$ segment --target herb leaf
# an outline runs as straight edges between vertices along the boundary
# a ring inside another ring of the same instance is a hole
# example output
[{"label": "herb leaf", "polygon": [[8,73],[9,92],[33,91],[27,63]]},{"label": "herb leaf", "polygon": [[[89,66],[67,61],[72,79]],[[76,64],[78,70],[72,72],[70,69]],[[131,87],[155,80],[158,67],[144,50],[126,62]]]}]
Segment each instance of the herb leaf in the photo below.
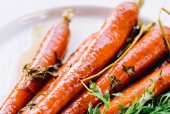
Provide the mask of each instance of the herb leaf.
[{"label": "herb leaf", "polygon": [[91,102],[90,102],[88,106],[88,112],[89,114],[93,114],[93,108]]},{"label": "herb leaf", "polygon": [[[145,106],[143,106],[147,103],[146,102],[152,99],[154,95],[152,92],[154,88],[155,83],[152,79],[151,82],[152,83],[150,87],[148,89],[144,90],[140,99],[138,101],[138,97],[136,93],[136,97],[133,101],[132,99],[132,104],[128,106],[128,104],[124,109],[123,107],[120,103],[118,106],[119,107],[121,112],[119,113],[124,114],[137,114],[141,113]],[[112,95],[116,95],[124,97],[124,95],[117,93],[119,94],[114,94]]]},{"label": "herb leaf", "polygon": [[120,93],[114,93],[111,95],[115,96],[119,97],[117,96],[121,97],[125,97],[124,94]]},{"label": "herb leaf", "polygon": [[134,66],[128,66],[122,65],[122,69],[130,76],[134,76],[135,74],[135,70]]},{"label": "herb leaf", "polygon": [[118,104],[119,110],[120,108],[120,113],[118,114],[125,114],[126,110],[122,105],[123,104]]},{"label": "herb leaf", "polygon": [[60,61],[59,63],[56,64],[52,66],[53,65],[45,67],[31,68],[31,65],[30,64],[26,64],[23,69],[23,73],[27,78],[28,80],[39,79],[43,79],[49,76],[55,76],[55,75],[60,67],[61,65]]},{"label": "herb leaf", "polygon": [[88,114],[100,114],[99,107],[101,103],[97,104],[96,107],[93,108],[92,103],[91,105],[91,101],[88,106]]},{"label": "herb leaf", "polygon": [[110,99],[110,95],[108,91],[105,92],[103,96],[103,94],[100,88],[96,87],[95,83],[91,81],[90,80],[90,85],[89,86],[92,91],[89,92],[89,94],[95,96],[101,100],[104,104],[105,108],[108,109],[109,107]]}]

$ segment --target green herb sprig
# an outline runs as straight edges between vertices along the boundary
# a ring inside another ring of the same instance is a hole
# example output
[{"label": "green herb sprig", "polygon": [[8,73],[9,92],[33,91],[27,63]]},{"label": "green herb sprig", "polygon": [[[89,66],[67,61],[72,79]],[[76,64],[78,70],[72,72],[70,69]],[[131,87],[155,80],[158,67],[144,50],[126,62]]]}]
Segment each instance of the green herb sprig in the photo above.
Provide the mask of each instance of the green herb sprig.
[{"label": "green herb sprig", "polygon": [[88,114],[100,114],[99,107],[101,103],[97,104],[94,108],[91,103],[90,101],[88,108]]},{"label": "green herb sprig", "polygon": [[[152,83],[150,87],[147,89],[143,91],[142,96],[138,101],[138,96],[136,93],[136,97],[133,101],[132,99],[132,103],[130,106],[129,104],[125,107],[124,107],[120,104],[118,104],[118,106],[120,110],[120,114],[137,114],[141,113],[142,109],[143,111],[144,106],[146,103],[148,101],[152,99],[153,99],[154,94],[153,94],[152,90],[153,91],[155,84],[155,83],[152,79],[151,82]],[[118,96],[125,97],[123,94],[119,93],[120,94],[112,94]]]},{"label": "green herb sprig", "polygon": [[90,86],[90,88],[93,92],[90,91],[89,94],[97,97],[103,102],[106,109],[110,108],[109,107],[110,99],[110,95],[108,91],[107,91],[103,94],[100,88],[96,86],[94,82],[90,81],[89,88]]},{"label": "green herb sprig", "polygon": [[143,111],[143,113],[158,114],[169,114],[170,112],[170,91],[166,93],[155,99],[150,103],[144,107],[142,111]]},{"label": "green herb sprig", "polygon": [[[89,88],[85,85],[83,81],[80,82],[84,85],[84,86],[89,92],[89,94],[98,98],[104,103],[105,110],[109,108],[110,99],[110,95],[108,91],[107,91],[103,94],[100,88],[96,86],[94,82],[90,81],[89,86]],[[89,111],[88,109],[89,114],[97,114],[93,112],[96,112],[98,110],[98,106],[102,103],[99,103],[93,110],[91,103],[89,103]],[[106,111],[102,112],[105,113],[105,112]]]},{"label": "green herb sprig", "polygon": [[[166,93],[161,95],[160,97],[153,99],[153,94],[148,92],[149,93],[142,94],[142,96],[139,102],[136,100],[133,101],[132,105],[129,105],[129,104],[125,107],[123,107],[120,103],[118,106],[121,111],[120,114],[169,114],[170,112],[170,91]],[[149,101],[150,101],[149,103],[145,103]]]}]

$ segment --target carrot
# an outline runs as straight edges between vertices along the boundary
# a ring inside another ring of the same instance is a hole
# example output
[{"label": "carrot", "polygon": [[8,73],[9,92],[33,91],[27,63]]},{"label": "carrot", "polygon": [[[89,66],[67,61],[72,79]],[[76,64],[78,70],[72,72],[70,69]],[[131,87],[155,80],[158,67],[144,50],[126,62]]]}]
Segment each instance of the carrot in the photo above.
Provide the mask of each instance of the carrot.
[{"label": "carrot", "polygon": [[[129,87],[123,91],[121,93],[126,97],[116,97],[112,99],[109,105],[109,107],[107,111],[106,110],[106,114],[117,114],[120,110],[118,106],[118,104],[121,104],[124,108],[127,104],[131,104],[134,99],[135,101],[137,95],[139,100],[139,98],[140,98],[144,90],[145,90],[151,86],[151,80],[155,81],[154,82],[154,87],[153,91],[154,97],[158,96],[159,95],[167,89],[170,88],[170,64],[169,64],[165,66],[164,66],[147,76],[142,79],[138,82],[134,84],[133,84]],[[104,106],[100,107],[100,111],[103,112],[104,110]],[[160,73],[161,71],[161,75]]]},{"label": "carrot", "polygon": [[[61,76],[67,72],[69,71],[69,70],[72,66],[73,65],[77,62],[84,52],[86,50],[87,50],[88,47],[93,40],[95,40],[96,36],[97,36],[97,32],[93,34],[88,37],[79,47],[68,59],[62,66],[59,70],[58,73],[59,76]],[[56,77],[52,77],[54,78],[51,78],[48,82],[36,95],[30,102],[34,102],[32,103],[36,104],[46,95],[47,95],[51,88],[53,84],[56,79]],[[20,112],[26,113],[26,112],[30,110],[30,107],[28,104],[27,106],[23,108]],[[34,107],[32,106],[31,106],[32,109]]]},{"label": "carrot", "polygon": [[125,41],[137,20],[139,9],[137,4],[133,2],[124,2],[124,3],[118,6],[111,14],[106,20],[95,40],[90,44],[88,48],[73,67],[64,75],[60,77],[59,78],[55,83],[53,88],[51,90],[48,95],[47,95],[29,112],[28,113],[40,114],[41,113],[47,113],[49,114],[56,113],[64,106],[79,92],[83,89],[83,86],[80,81],[83,78],[85,78],[97,72],[103,68],[113,57],[118,51],[121,47]]},{"label": "carrot", "polygon": [[[67,49],[67,45],[69,40],[70,31],[69,33],[69,21],[63,19],[62,21],[55,25],[49,30],[39,48],[31,64],[31,68],[39,68],[48,66],[56,64],[56,60],[58,62],[62,60],[65,55]],[[47,78],[45,79],[38,79],[28,80],[28,78],[23,74],[21,78],[12,91],[6,100],[3,104],[1,109],[1,113],[5,114],[9,113],[12,114],[16,114],[22,107],[26,105],[27,102],[33,98],[33,97],[43,85],[47,82]]]},{"label": "carrot", "polygon": [[[162,33],[159,27],[154,27],[139,40],[133,47],[130,51],[129,51],[117,62],[107,71],[97,80],[96,85],[96,86],[100,88],[104,94],[107,90],[111,93],[117,91],[119,91],[129,83],[133,78],[137,78],[139,76],[146,70],[151,67],[151,65],[157,61],[167,53],[168,53],[168,50],[165,43],[163,38]],[[88,91],[85,91],[71,102],[61,113],[63,114],[67,113],[76,114],[83,113],[87,112],[89,102],[90,104],[90,101],[94,107],[101,100],[89,94],[88,95]],[[167,35],[170,41],[170,28],[165,27],[165,30]],[[127,68],[131,69],[128,72]]]}]

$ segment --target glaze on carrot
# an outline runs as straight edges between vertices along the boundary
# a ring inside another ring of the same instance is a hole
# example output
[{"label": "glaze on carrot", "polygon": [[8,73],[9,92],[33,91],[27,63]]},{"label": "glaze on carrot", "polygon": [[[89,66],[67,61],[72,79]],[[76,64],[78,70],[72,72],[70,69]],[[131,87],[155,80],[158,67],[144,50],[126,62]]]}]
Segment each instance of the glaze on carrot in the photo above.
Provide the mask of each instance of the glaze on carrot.
[{"label": "glaze on carrot", "polygon": [[[69,33],[69,25],[68,21],[64,20],[62,20],[62,21],[55,25],[49,30],[39,48],[31,64],[31,67],[35,67],[35,68],[39,67],[43,67],[52,65],[56,64],[57,60],[62,61],[67,49],[67,45],[69,40],[70,31]],[[3,104],[1,109],[1,113],[4,114],[16,114],[22,107],[26,105],[27,102],[33,98],[33,97],[38,91],[47,81],[46,79],[37,79],[29,80],[23,75],[10,94],[6,100]]]},{"label": "glaze on carrot", "polygon": [[90,44],[88,48],[80,58],[77,62],[66,74],[62,76],[56,81],[48,95],[47,95],[28,113],[31,114],[37,114],[44,113],[49,114],[58,113],[59,110],[64,106],[79,92],[83,89],[83,86],[80,81],[83,78],[89,77],[99,71],[109,62],[122,46],[136,22],[138,17],[139,9],[137,4],[133,2],[125,2],[121,4],[116,8],[114,10],[106,20],[95,40]]},{"label": "glaze on carrot", "polygon": [[[134,99],[136,98],[136,93],[138,96],[138,98],[140,98],[142,94],[142,92],[151,86],[151,81],[152,79],[155,83],[153,91],[155,97],[159,95],[166,90],[170,88],[170,64],[164,66],[147,76],[142,79],[124,90],[124,91],[120,92],[126,97],[114,97],[111,101],[109,105],[109,107],[106,111],[106,114],[117,114],[120,110],[118,106],[118,104],[121,104],[124,108],[127,104],[131,104]],[[104,106],[100,107],[100,111],[103,112],[104,110]],[[162,72],[161,74],[160,76],[160,72]],[[133,100],[130,100],[131,99]]]},{"label": "glaze on carrot", "polygon": [[[76,63],[85,51],[85,49],[86,51],[91,42],[93,42],[93,39],[94,41],[98,33],[97,32],[93,34],[88,37],[79,47],[68,59],[62,66],[59,70],[58,73],[59,76],[61,76],[69,71],[69,70],[72,66],[72,65],[76,64]],[[44,96],[48,94],[48,93],[51,89],[52,86],[53,88],[53,83],[54,83],[57,77],[52,77],[54,78],[51,78],[48,82],[36,95],[32,100],[34,103],[35,104],[37,104]],[[23,111],[23,113],[29,112],[30,111],[30,107],[29,106],[25,106],[27,107],[24,107],[22,111]]]},{"label": "glaze on carrot", "polygon": [[[111,93],[117,91],[119,91],[129,83],[132,79],[137,78],[146,70],[152,66],[152,64],[156,62],[161,58],[167,53],[168,53],[168,50],[164,41],[162,33],[159,27],[154,27],[147,33],[135,44],[133,48],[126,53],[124,57],[123,57],[116,63],[107,71],[96,81],[96,86],[98,86],[102,91],[104,94],[107,90]],[[88,104],[91,102],[94,107],[101,100],[89,94],[88,95],[88,91],[85,91],[71,102],[61,113],[64,114],[69,113],[73,114],[86,113],[88,108]],[[132,76],[128,75],[128,73],[124,70],[123,69],[123,65],[127,67],[134,67],[134,75]],[[164,27],[166,33],[169,40],[170,40],[170,28]],[[112,79],[109,78],[112,77]],[[114,86],[114,88],[111,87]]]}]

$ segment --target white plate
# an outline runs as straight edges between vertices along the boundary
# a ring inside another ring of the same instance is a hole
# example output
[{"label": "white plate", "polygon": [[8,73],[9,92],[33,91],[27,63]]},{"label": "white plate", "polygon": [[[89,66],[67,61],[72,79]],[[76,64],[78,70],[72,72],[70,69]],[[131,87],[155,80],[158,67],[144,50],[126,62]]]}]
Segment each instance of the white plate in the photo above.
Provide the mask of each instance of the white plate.
[{"label": "white plate", "polygon": [[[0,70],[1,74],[0,79],[0,105],[2,102],[7,96],[18,80],[22,70],[22,68],[25,64],[30,62],[45,33],[47,32],[48,28],[52,26],[54,23],[58,22],[61,17],[62,11],[67,8],[72,8],[74,12],[74,17],[71,22],[70,25],[71,35],[70,42],[68,48],[68,52],[65,59],[67,59],[70,54],[76,50],[76,49],[81,42],[92,33],[100,29],[101,26],[104,21],[109,13],[113,9],[105,7],[89,6],[84,6],[80,7],[76,6],[71,6],[73,7],[62,7],[38,12],[28,15],[25,16],[15,20],[8,24],[4,27],[0,29],[0,52],[1,50],[0,57]],[[142,20],[146,22],[146,19],[142,19]]]}]

